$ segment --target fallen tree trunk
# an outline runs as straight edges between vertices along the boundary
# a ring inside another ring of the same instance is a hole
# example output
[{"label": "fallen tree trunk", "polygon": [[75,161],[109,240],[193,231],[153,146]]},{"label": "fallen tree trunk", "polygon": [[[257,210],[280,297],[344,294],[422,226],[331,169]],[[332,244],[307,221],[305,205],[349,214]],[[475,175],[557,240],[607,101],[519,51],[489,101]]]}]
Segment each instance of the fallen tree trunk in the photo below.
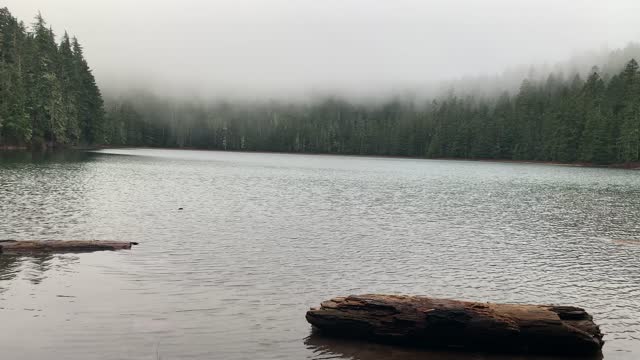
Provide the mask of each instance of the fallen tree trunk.
[{"label": "fallen tree trunk", "polygon": [[2,240],[0,243],[0,253],[21,253],[44,252],[87,252],[111,250],[131,249],[132,245],[136,245],[139,243],[133,242],[101,241],[89,240],[85,241],[81,240],[62,241],[58,240],[41,241],[31,240],[22,241],[10,240]]},{"label": "fallen tree trunk", "polygon": [[575,355],[598,354],[603,346],[602,334],[590,315],[581,308],[565,306],[524,305],[481,303],[413,296],[376,295],[357,295],[359,296],[338,297],[322,303],[320,308],[312,308],[306,315],[306,319],[323,334],[364,339],[397,344],[436,348],[451,348],[486,351]]}]

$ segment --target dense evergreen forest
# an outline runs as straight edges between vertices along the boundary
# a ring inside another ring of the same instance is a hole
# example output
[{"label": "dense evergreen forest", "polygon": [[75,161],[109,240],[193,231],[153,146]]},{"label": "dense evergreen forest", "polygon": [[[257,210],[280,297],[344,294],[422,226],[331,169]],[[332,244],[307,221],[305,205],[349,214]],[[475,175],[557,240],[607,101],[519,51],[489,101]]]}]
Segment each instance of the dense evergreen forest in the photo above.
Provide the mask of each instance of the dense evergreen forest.
[{"label": "dense evergreen forest", "polygon": [[72,39],[65,33],[57,45],[53,32],[39,15],[29,31],[4,8],[0,13],[0,145],[67,145],[88,144],[122,146],[176,147],[229,150],[413,156],[412,157],[532,160],[608,164],[640,161],[640,72],[636,61],[630,58],[621,71],[601,73],[595,66],[586,76],[551,74],[544,81],[525,79],[518,90],[497,96],[457,95],[453,92],[429,101],[415,101],[399,97],[373,103],[360,102],[341,97],[318,99],[311,102],[209,102],[176,100],[140,93],[108,98],[105,115],[102,97],[76,39]]},{"label": "dense evergreen forest", "polygon": [[53,30],[47,26],[41,15],[37,16],[29,32],[24,24],[13,17],[7,8],[0,8],[0,147],[15,146],[50,147],[56,145],[70,145],[100,143],[105,141],[103,129],[105,115],[102,96],[83,54],[83,50],[76,38],[71,38],[65,33],[58,44]]},{"label": "dense evergreen forest", "polygon": [[105,131],[112,144],[170,147],[187,147],[230,150],[387,155],[439,158],[505,159],[595,163],[604,164],[640,161],[640,75],[637,62],[631,59],[619,74],[602,76],[595,67],[585,79],[577,75],[566,78],[552,74],[543,82],[524,80],[516,94],[505,93],[495,98],[459,97],[453,94],[423,104],[399,98],[376,104],[360,104],[337,98],[330,98],[308,104],[291,104],[273,103],[251,104],[224,103],[208,104],[172,102],[152,96],[129,97],[110,101]]}]

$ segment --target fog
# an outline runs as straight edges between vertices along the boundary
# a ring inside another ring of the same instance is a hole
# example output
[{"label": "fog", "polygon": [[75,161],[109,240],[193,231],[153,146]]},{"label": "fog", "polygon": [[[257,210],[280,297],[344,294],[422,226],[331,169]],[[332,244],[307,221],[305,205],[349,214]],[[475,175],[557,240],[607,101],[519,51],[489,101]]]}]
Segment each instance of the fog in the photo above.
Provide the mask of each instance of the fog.
[{"label": "fog", "polygon": [[78,37],[85,49],[85,54],[102,88],[109,93],[146,88],[160,94],[217,97],[295,98],[311,94],[335,93],[364,96],[435,89],[456,79],[499,79],[501,74],[519,74],[531,64],[552,66],[573,57],[585,62],[583,54],[594,51],[599,54],[624,46],[631,41],[640,39],[638,20],[640,2],[636,0],[596,1],[590,0],[557,1],[549,0],[522,1],[504,0],[440,0],[430,1],[408,0],[153,0],[91,0],[4,0],[0,6],[7,6],[14,15],[29,24],[39,10],[58,35],[66,30]]}]

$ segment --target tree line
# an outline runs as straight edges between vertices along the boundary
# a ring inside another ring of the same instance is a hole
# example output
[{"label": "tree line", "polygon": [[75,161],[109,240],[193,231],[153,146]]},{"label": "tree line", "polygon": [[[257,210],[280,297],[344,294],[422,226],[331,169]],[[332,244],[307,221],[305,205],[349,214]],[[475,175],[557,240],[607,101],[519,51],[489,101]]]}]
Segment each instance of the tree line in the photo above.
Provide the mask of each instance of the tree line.
[{"label": "tree line", "polygon": [[0,8],[0,147],[7,146],[49,147],[56,146],[101,143],[105,142],[103,127],[105,123],[105,117],[103,100],[99,89],[83,54],[83,50],[76,37],[72,38],[65,32],[58,44],[53,29],[48,27],[42,16],[38,14],[29,30],[22,22],[13,17],[7,8]]},{"label": "tree line", "polygon": [[257,104],[220,102],[208,104],[173,101],[149,95],[131,96],[110,100],[105,131],[111,144],[128,146],[181,147],[226,150],[382,155],[439,158],[498,159],[530,160],[608,164],[640,161],[640,75],[637,62],[632,58],[619,73],[601,75],[596,67],[584,79],[578,74],[567,77],[551,73],[545,81],[524,80],[516,93],[487,98],[451,94],[426,103],[418,103],[400,98],[374,104],[360,104],[340,98],[327,98],[310,103],[286,104],[274,102]]},{"label": "tree line", "polygon": [[100,144],[116,146],[136,146],[232,150],[405,156],[432,158],[503,159],[594,163],[601,164],[640,162],[640,72],[634,59],[629,60],[622,70],[602,73],[595,66],[587,75],[552,73],[544,80],[524,79],[519,89],[496,96],[458,95],[454,92],[429,100],[416,101],[401,97],[368,103],[341,97],[329,97],[308,102],[209,102],[177,100],[140,93],[111,97],[104,106],[101,94],[77,40],[64,34],[58,44],[53,32],[39,14],[29,31],[4,8],[0,10],[0,144],[39,146],[43,144],[56,145]]}]

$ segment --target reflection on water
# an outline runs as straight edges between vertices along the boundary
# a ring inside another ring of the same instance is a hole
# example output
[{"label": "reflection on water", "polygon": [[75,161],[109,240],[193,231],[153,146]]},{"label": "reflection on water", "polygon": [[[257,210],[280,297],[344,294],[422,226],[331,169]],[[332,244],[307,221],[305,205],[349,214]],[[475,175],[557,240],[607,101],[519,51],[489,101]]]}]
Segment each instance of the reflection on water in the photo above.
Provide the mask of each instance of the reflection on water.
[{"label": "reflection on water", "polygon": [[0,162],[5,167],[12,165],[38,164],[55,163],[85,162],[95,158],[96,154],[91,152],[75,151],[0,151]]},{"label": "reflection on water", "polygon": [[[0,213],[2,217],[0,240],[15,239],[35,240],[40,239],[52,240],[59,239],[64,232],[59,227],[73,226],[86,220],[88,215],[85,194],[92,180],[92,174],[86,166],[95,155],[90,153],[69,151],[61,152],[0,152]],[[27,237],[23,228],[28,228]]]},{"label": "reflection on water", "polygon": [[[311,329],[303,317],[308,308],[334,296],[373,292],[415,294],[480,301],[579,305],[593,314],[605,334],[605,360],[637,360],[640,356],[640,221],[640,173],[631,171],[514,164],[323,156],[155,150],[111,150],[93,154],[57,155],[0,155],[0,239],[94,239],[134,241],[142,244],[130,251],[27,257],[0,256],[0,318],[12,328],[0,337],[0,348],[13,359],[156,359],[195,359],[375,359],[375,353],[410,359],[427,353],[371,345],[307,338]],[[428,358],[458,359],[476,355],[428,353]]]},{"label": "reflection on water", "polygon": [[16,277],[19,272],[20,262],[20,257],[6,254],[2,254],[0,257],[0,280],[10,280]]},{"label": "reflection on water", "polygon": [[[362,360],[566,360],[566,357],[513,355],[507,354],[491,354],[458,352],[436,351],[422,349],[408,348],[404,348],[380,344],[359,342],[354,340],[341,339],[324,336],[313,330],[310,335],[304,341],[308,349],[314,353],[314,359],[339,359]],[[603,358],[601,354],[598,356],[574,358],[571,359],[590,360],[599,360]]]},{"label": "reflection on water", "polygon": [[[8,254],[0,254],[0,281],[5,280],[11,280],[19,276],[24,280],[28,281],[35,285],[37,285],[45,279],[48,271],[54,268],[58,270],[63,269],[71,269],[78,260],[78,257],[69,255],[39,254],[22,255]],[[0,283],[0,292],[3,291],[2,283]]]}]

